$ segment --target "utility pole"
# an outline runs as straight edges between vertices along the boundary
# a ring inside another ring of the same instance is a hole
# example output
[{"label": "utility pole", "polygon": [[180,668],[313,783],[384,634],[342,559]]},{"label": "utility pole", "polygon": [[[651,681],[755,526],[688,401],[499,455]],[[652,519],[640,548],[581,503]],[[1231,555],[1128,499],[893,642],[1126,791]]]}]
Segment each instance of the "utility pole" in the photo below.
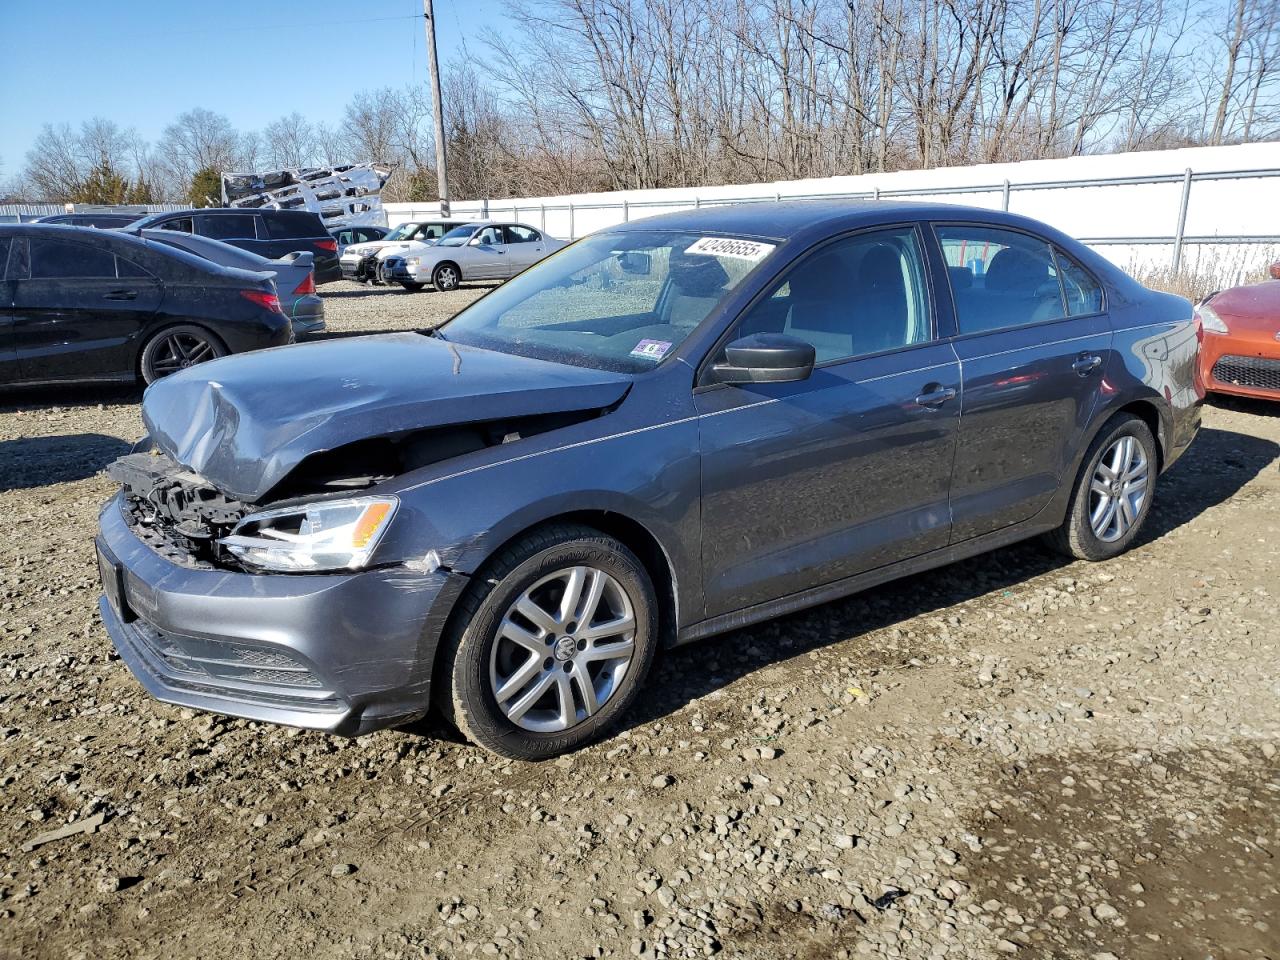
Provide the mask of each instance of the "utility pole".
[{"label": "utility pole", "polygon": [[436,161],[441,215],[446,218],[450,215],[448,182],[447,177],[445,131],[444,127],[442,101],[435,33],[435,24],[433,12],[433,0],[423,0],[424,17],[434,116]]}]

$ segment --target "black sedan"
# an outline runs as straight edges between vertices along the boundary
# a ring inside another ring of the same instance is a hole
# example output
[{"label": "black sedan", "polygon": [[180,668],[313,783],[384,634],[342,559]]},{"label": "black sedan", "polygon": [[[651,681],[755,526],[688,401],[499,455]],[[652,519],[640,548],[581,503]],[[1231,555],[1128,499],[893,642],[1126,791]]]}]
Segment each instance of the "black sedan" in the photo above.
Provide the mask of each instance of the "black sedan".
[{"label": "black sedan", "polygon": [[270,274],[220,266],[181,250],[122,233],[91,228],[40,224],[0,225],[0,385],[79,381],[131,381],[140,377],[148,384],[170,373],[219,356],[288,343],[292,337],[288,318],[282,313]]}]

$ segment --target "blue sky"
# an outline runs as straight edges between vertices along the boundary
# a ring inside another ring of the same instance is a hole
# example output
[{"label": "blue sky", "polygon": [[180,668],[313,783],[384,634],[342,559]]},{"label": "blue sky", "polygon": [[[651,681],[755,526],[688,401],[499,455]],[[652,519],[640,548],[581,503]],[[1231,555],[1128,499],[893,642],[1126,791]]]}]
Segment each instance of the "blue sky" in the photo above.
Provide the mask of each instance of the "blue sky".
[{"label": "blue sky", "polygon": [[[78,123],[96,115],[110,119],[155,141],[172,118],[197,105],[222,113],[240,130],[260,129],[276,117],[298,110],[312,120],[334,122],[357,90],[427,81],[421,0],[203,0],[0,0],[0,180],[20,171],[26,152],[45,123]],[[470,52],[481,54],[480,32],[503,25],[502,0],[434,0],[441,64]]]}]

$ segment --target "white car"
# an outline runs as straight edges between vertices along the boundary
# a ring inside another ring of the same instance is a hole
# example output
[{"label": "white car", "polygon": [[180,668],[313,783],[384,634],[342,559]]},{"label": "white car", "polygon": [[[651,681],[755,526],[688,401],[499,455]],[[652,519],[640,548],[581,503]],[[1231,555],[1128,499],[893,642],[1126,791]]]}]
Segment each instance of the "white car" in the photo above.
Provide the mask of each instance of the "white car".
[{"label": "white car", "polygon": [[386,283],[399,283],[407,290],[418,291],[430,282],[438,291],[454,291],[463,280],[506,280],[568,244],[536,228],[523,223],[484,221],[464,224],[456,227],[432,243],[417,241],[385,247],[378,252],[378,276]]},{"label": "white car", "polygon": [[350,244],[341,251],[340,262],[343,278],[350,280],[380,282],[377,276],[375,255],[384,249],[395,248],[407,248],[411,242],[433,243],[453,229],[470,221],[456,219],[435,219],[420,221],[412,221],[400,224],[380,239]]}]

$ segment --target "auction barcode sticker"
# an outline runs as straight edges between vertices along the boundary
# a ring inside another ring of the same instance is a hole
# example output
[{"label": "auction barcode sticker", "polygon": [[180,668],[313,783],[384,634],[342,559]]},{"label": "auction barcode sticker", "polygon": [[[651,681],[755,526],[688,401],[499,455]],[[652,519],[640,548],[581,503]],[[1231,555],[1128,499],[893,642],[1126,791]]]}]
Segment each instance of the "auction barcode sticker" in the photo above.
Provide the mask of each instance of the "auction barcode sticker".
[{"label": "auction barcode sticker", "polygon": [[703,237],[687,248],[684,253],[732,258],[755,262],[762,259],[775,249],[776,245],[743,239],[719,237]]}]

